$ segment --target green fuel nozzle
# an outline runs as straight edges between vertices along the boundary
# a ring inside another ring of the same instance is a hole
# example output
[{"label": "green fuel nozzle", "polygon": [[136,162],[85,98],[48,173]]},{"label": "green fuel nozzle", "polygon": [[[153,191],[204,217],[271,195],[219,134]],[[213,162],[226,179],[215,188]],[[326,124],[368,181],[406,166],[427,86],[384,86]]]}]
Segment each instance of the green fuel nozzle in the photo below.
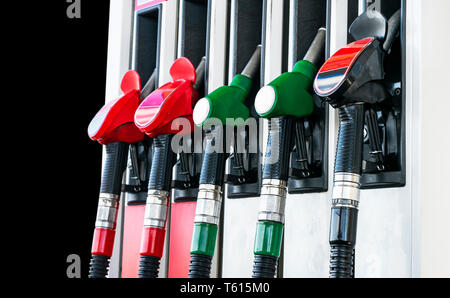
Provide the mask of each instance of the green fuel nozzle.
[{"label": "green fuel nozzle", "polygon": [[298,61],[291,72],[283,73],[267,85],[260,89],[255,99],[255,108],[257,113],[264,118],[274,118],[289,115],[297,117],[302,117],[310,115],[313,111],[314,107],[313,97],[309,91],[314,77],[318,70],[316,65],[323,53],[326,32],[324,28],[320,28],[315,38],[303,60]]},{"label": "green fuel nozzle", "polygon": [[229,85],[220,87],[198,101],[194,109],[193,116],[194,123],[198,126],[202,127],[209,119],[214,118],[219,119],[224,125],[227,124],[227,119],[236,119],[240,118],[246,121],[250,114],[248,107],[243,103],[251,90],[253,79],[260,65],[261,47],[259,45],[256,49],[247,65],[241,74],[237,74]]},{"label": "green fuel nozzle", "polygon": [[[314,109],[314,102],[310,91],[314,77],[317,71],[316,65],[323,56],[325,40],[325,29],[320,28],[315,38],[303,60],[297,62],[292,71],[282,74],[258,92],[255,99],[255,110],[262,118],[273,118],[269,121],[268,130],[267,147],[262,174],[261,201],[256,232],[255,232],[253,278],[275,278],[277,265],[281,250],[284,226],[284,219],[289,171],[290,152],[294,131],[296,139],[301,139],[300,135],[301,129],[296,130],[297,120],[291,116],[300,118],[311,114]],[[303,152],[307,156],[306,142],[296,141],[297,150]],[[305,158],[304,169],[308,169],[307,158]]]}]

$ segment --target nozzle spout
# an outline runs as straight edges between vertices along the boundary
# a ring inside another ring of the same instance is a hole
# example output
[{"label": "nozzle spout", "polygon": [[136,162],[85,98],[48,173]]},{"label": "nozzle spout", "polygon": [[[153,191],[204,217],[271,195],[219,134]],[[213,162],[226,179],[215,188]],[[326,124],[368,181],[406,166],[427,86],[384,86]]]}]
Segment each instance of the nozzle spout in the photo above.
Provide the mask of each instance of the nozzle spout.
[{"label": "nozzle spout", "polygon": [[398,35],[400,30],[401,13],[400,9],[394,13],[388,21],[388,27],[386,36],[385,41],[383,45],[383,49],[388,53],[389,53],[391,48],[394,41]]},{"label": "nozzle spout", "polygon": [[323,57],[325,47],[326,29],[322,27],[320,27],[310,47],[305,55],[303,59],[308,61],[315,65],[317,65],[322,57]]},{"label": "nozzle spout", "polygon": [[140,99],[144,99],[154,91],[156,86],[156,67],[153,71],[153,72],[143,88],[141,92]]},{"label": "nozzle spout", "polygon": [[241,74],[248,77],[248,78],[253,79],[260,67],[261,59],[261,50],[262,46],[258,45],[255,50],[249,61],[245,67]]},{"label": "nozzle spout", "polygon": [[204,82],[204,78],[206,62],[206,57],[202,57],[202,58],[199,64],[196,69],[196,80],[193,86],[194,89],[198,91],[201,87]]}]

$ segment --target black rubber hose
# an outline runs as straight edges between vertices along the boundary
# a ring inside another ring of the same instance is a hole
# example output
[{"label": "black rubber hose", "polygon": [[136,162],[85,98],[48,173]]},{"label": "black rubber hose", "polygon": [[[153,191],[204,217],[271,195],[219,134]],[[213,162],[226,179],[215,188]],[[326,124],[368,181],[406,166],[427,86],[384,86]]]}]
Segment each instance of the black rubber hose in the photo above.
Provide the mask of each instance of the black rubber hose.
[{"label": "black rubber hose", "polygon": [[156,278],[158,277],[160,262],[160,258],[158,257],[153,256],[141,255],[140,258],[138,274],[139,279],[140,278]]},{"label": "black rubber hose", "polygon": [[[223,131],[223,127],[219,126],[215,126],[210,131],[206,133],[205,137],[206,143],[203,158],[201,171],[199,181],[200,184],[208,184],[222,186],[224,182],[225,163],[226,161],[227,155],[225,151]],[[191,254],[188,278],[210,278],[210,272],[211,268],[212,256],[197,254]],[[214,152],[214,148],[218,152]]]},{"label": "black rubber hose", "polygon": [[[266,155],[264,161],[262,179],[276,179],[286,181],[288,180],[290,151],[294,134],[295,118],[287,116],[283,116],[281,117],[270,119],[268,123],[268,135]],[[277,257],[254,254],[253,274],[253,278],[275,278],[278,259]]]},{"label": "black rubber hose", "polygon": [[284,117],[273,118],[269,120],[268,125],[269,132],[268,133],[267,149],[264,161],[265,161],[263,168],[263,179],[277,179],[287,181],[289,172],[289,161],[292,138],[293,134],[294,120],[292,117]]},{"label": "black rubber hose", "polygon": [[354,248],[356,240],[358,209],[354,208],[338,207],[336,208],[332,208],[331,213],[330,242],[331,249],[330,258],[330,278],[350,278],[354,277]]},{"label": "black rubber hose", "polygon": [[105,145],[105,149],[106,153],[104,166],[102,175],[100,192],[109,194],[120,195],[123,174],[126,167],[128,152],[129,144],[121,142],[116,142]]},{"label": "black rubber hose", "polygon": [[199,254],[191,254],[188,278],[210,278],[211,265],[212,261],[212,256],[205,255]]},{"label": "black rubber hose", "polygon": [[330,264],[330,278],[354,278],[354,249],[351,245],[343,244],[337,244],[331,245]]},{"label": "black rubber hose", "polygon": [[[354,248],[356,241],[358,210],[357,208],[343,207],[332,207],[331,213],[330,230],[330,244],[331,248],[330,261],[330,278],[349,278],[354,277]],[[362,171],[362,151],[364,120],[364,104],[357,104],[355,105],[343,107],[339,109],[339,117],[340,123],[336,154],[335,166],[334,173],[349,173],[361,175]]]},{"label": "black rubber hose", "polygon": [[88,277],[91,278],[106,278],[108,273],[108,270],[110,259],[109,257],[101,255],[92,255],[92,257],[90,263],[89,273]]},{"label": "black rubber hose", "polygon": [[275,277],[278,260],[278,258],[271,256],[264,255],[260,255],[256,254],[254,257],[253,273],[252,278],[273,278]]},{"label": "black rubber hose", "polygon": [[[222,186],[224,182],[225,164],[226,158],[226,154],[224,149],[224,145],[223,128],[218,126],[217,126],[205,135],[206,141],[199,182],[201,184],[208,184]],[[213,152],[213,149],[218,149],[216,150],[221,152]]]},{"label": "black rubber hose", "polygon": [[[119,196],[121,191],[122,181],[124,170],[125,170],[127,161],[129,144],[121,142],[116,142],[105,145],[105,152],[106,150],[105,161],[101,181],[100,193],[114,194]],[[100,255],[92,255],[90,266],[89,278],[106,278],[108,273],[109,257]]]},{"label": "black rubber hose", "polygon": [[[172,134],[168,134],[166,135],[161,135],[153,139],[153,152],[151,169],[150,171],[148,189],[151,190],[157,190],[170,191],[170,187],[172,178],[172,169],[174,165],[176,156],[171,147]],[[155,278],[158,276],[160,260],[160,257],[141,255],[138,274],[139,278]]]}]

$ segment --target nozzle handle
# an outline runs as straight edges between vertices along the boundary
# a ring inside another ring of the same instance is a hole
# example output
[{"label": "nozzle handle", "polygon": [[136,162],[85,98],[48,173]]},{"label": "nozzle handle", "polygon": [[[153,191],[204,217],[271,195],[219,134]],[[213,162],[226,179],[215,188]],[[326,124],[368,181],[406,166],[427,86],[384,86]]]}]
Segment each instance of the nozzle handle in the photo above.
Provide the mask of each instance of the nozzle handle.
[{"label": "nozzle handle", "polygon": [[385,50],[388,54],[390,52],[392,45],[394,41],[397,37],[399,33],[400,29],[401,15],[401,10],[399,9],[392,15],[388,21],[388,27],[386,37],[383,46],[384,52]]},{"label": "nozzle handle", "polygon": [[153,71],[153,72],[148,80],[141,91],[140,97],[140,101],[144,99],[154,91],[156,87],[156,67]]},{"label": "nozzle handle", "polygon": [[317,65],[322,57],[323,57],[325,46],[326,33],[326,29],[322,27],[320,28],[319,28],[317,33],[313,41],[303,59],[308,61],[315,65]]},{"label": "nozzle handle", "polygon": [[155,190],[159,190],[170,191],[170,185],[172,178],[172,168],[174,164],[175,158],[175,154],[171,148],[171,142],[173,135],[169,134],[161,135],[153,139],[154,144],[152,162],[149,179],[148,189]]},{"label": "nozzle handle", "polygon": [[260,67],[261,59],[261,50],[262,46],[258,45],[255,50],[247,64],[241,74],[251,79],[253,79]]},{"label": "nozzle handle", "polygon": [[[205,135],[205,147],[200,176],[199,181],[200,184],[206,184],[222,186],[224,181],[225,164],[227,156],[224,152],[224,141],[222,131],[222,127],[217,126]],[[221,152],[215,152],[215,149],[223,151]]]},{"label": "nozzle handle", "polygon": [[123,174],[125,170],[127,161],[129,144],[122,142],[116,142],[105,145],[105,153],[106,153],[101,182],[100,192],[109,194],[120,195],[121,190],[122,180]]},{"label": "nozzle handle", "polygon": [[291,147],[291,143],[294,125],[294,121],[292,117],[286,116],[279,117],[270,119],[268,125],[269,130],[268,135],[266,156],[265,154],[263,169],[263,179],[275,179],[287,181],[289,177],[289,154]]},{"label": "nozzle handle", "polygon": [[204,78],[206,65],[206,58],[204,55],[201,60],[199,64],[196,69],[196,80],[193,86],[194,89],[198,91],[200,91],[199,90],[204,82]]}]

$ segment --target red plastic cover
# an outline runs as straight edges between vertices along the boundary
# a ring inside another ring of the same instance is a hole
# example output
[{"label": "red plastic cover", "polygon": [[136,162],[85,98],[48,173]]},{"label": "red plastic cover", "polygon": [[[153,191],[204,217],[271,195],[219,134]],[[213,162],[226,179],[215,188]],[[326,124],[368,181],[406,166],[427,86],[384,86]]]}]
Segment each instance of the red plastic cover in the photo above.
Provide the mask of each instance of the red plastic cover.
[{"label": "red plastic cover", "polygon": [[328,59],[318,72],[314,84],[314,88],[316,93],[321,96],[328,96],[338,89],[346,79],[347,75],[354,63],[367,46],[369,46],[374,40],[373,36],[351,43],[337,51],[332,57]]},{"label": "red plastic cover", "polygon": [[102,144],[107,144],[113,142],[121,142],[132,143],[140,141],[144,138],[144,134],[137,129],[133,120],[135,112],[139,104],[139,97],[141,89],[140,77],[136,71],[131,70],[125,74],[121,84],[121,89],[124,93],[122,96],[115,100],[110,101],[101,108],[89,125],[88,130],[88,134],[91,139],[96,140]]},{"label": "red plastic cover", "polygon": [[152,137],[169,133],[177,133],[181,131],[182,127],[178,129],[171,129],[172,122],[178,118],[183,117],[192,123],[192,117],[193,107],[198,97],[198,93],[193,87],[196,77],[195,68],[187,58],[181,57],[174,62],[170,70],[173,81],[162,86],[153,92],[144,100],[136,111],[134,119],[135,125],[142,131]]}]

